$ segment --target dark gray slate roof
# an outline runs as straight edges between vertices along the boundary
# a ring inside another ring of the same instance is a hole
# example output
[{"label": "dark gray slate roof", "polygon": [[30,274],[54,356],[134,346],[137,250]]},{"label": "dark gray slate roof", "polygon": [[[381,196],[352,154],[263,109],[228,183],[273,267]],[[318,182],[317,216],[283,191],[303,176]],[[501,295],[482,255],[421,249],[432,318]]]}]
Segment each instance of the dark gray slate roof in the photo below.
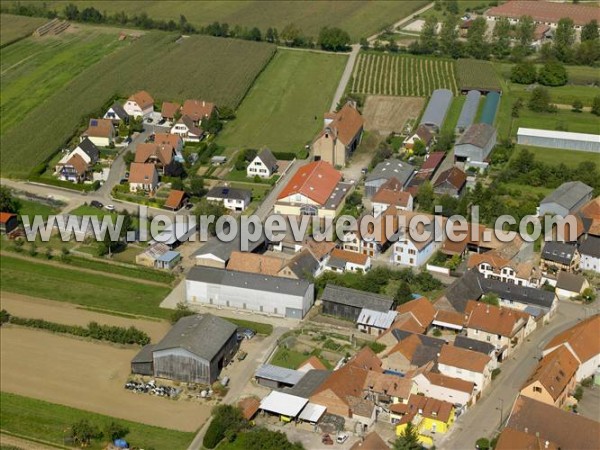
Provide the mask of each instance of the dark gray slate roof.
[{"label": "dark gray slate roof", "polygon": [[147,344],[141,348],[141,349],[132,360],[131,363],[153,363],[153,356],[152,354],[155,348],[155,344]]},{"label": "dark gray slate roof", "polygon": [[226,320],[210,314],[198,314],[181,318],[155,347],[154,352],[167,349],[182,348],[208,361],[212,360],[237,330],[237,326]]},{"label": "dark gray slate roof", "polygon": [[483,293],[481,282],[484,278],[477,270],[470,270],[465,273],[465,275],[454,282],[447,288],[444,296],[454,308],[457,312],[463,312],[465,311],[468,300],[477,300]]},{"label": "dark gray slate roof", "polygon": [[461,111],[456,127],[460,129],[465,129],[472,124],[474,120],[477,113],[481,95],[480,91],[472,90],[467,93],[465,102]]},{"label": "dark gray slate roof", "polygon": [[453,95],[451,91],[446,89],[435,89],[433,93],[421,120],[420,124],[431,126],[433,125],[439,128],[441,128],[453,98]]},{"label": "dark gray slate roof", "polygon": [[412,334],[414,333],[398,329],[392,329],[392,335],[398,340],[396,341],[401,341],[403,340]]},{"label": "dark gray slate roof", "polygon": [[321,300],[351,306],[357,308],[368,308],[377,311],[385,312],[391,309],[393,303],[393,299],[380,295],[371,293],[338,286],[329,283],[324,289]]},{"label": "dark gray slate roof", "polygon": [[560,271],[558,275],[557,280],[556,288],[566,290],[572,292],[581,292],[582,287],[586,280],[583,276],[575,274],[570,273],[565,271]]},{"label": "dark gray slate roof", "polygon": [[589,236],[580,246],[579,250],[582,255],[586,255],[597,258],[600,258],[600,238],[595,236]]},{"label": "dark gray slate roof", "polygon": [[489,343],[466,337],[467,336],[457,335],[454,342],[454,346],[457,347],[470,350],[489,355],[495,350],[495,346]]},{"label": "dark gray slate roof", "polygon": [[309,289],[313,289],[313,285],[309,282],[304,280],[297,280],[285,278],[245,272],[241,272],[209,267],[201,267],[197,266],[191,268],[187,275],[186,280],[210,283],[219,285],[236,287],[260,291],[279,293],[298,296],[304,296]]},{"label": "dark gray slate roof", "polygon": [[500,298],[530,305],[537,306],[548,309],[550,309],[553,303],[555,296],[554,292],[550,292],[542,289],[533,288],[502,282],[498,280],[484,279],[482,283],[484,290],[484,294],[491,292],[496,293]]},{"label": "dark gray slate roof", "polygon": [[125,120],[129,118],[129,116],[127,112],[126,112],[121,104],[117,102],[114,102],[110,107],[120,119]]},{"label": "dark gray slate roof", "polygon": [[319,266],[319,262],[313,257],[310,251],[303,251],[298,254],[292,258],[292,260],[286,265],[297,277],[302,278],[307,278],[313,275],[317,270]]},{"label": "dark gray slate roof", "polygon": [[275,168],[277,165],[277,160],[270,150],[268,149],[263,149],[259,154],[258,156],[261,160],[265,166],[269,167],[271,169]]},{"label": "dark gray slate roof", "polygon": [[565,208],[570,211],[584,198],[590,194],[593,190],[591,187],[579,181],[573,181],[564,183],[543,199],[541,204],[550,203],[555,203]]},{"label": "dark gray slate roof", "polygon": [[473,145],[480,148],[485,148],[488,144],[492,138],[496,130],[493,126],[484,123],[472,124],[459,139],[456,145],[461,145],[468,144]]},{"label": "dark gray slate roof", "polygon": [[554,262],[569,265],[573,259],[576,249],[575,244],[571,244],[559,242],[552,241],[545,244],[542,253],[542,258]]},{"label": "dark gray slate roof", "polygon": [[[231,253],[235,251],[241,251],[241,234],[237,233],[232,241],[228,242],[223,242],[215,237],[210,238],[200,249],[193,253],[194,257],[205,255],[213,255],[221,259],[226,262],[230,259]],[[252,252],[265,243],[266,237],[265,239],[264,232],[260,239],[256,242],[248,242],[248,251]]]},{"label": "dark gray slate roof", "polygon": [[82,149],[94,162],[98,160],[99,156],[99,151],[95,144],[88,138],[86,137],[85,139],[78,144],[78,147]]},{"label": "dark gray slate roof", "polygon": [[411,360],[411,364],[421,367],[431,361],[435,361],[443,345],[447,344],[445,340],[414,333],[408,333],[401,339],[399,339],[400,342],[414,334],[419,338],[421,345],[417,346],[414,352]]},{"label": "dark gray slate roof", "polygon": [[396,159],[387,159],[377,165],[367,177],[366,179],[366,183],[383,179],[388,180],[395,177],[403,186],[408,181],[415,170],[413,166],[403,161]]},{"label": "dark gray slate roof", "polygon": [[288,394],[304,398],[309,398],[318,387],[328,378],[332,371],[324,370],[310,370],[304,375],[300,381],[290,388],[284,388],[282,391]]},{"label": "dark gray slate roof", "polygon": [[234,188],[223,186],[216,186],[210,189],[206,195],[206,197],[211,197],[223,199],[232,199],[249,201],[251,197],[251,192],[250,190]]}]

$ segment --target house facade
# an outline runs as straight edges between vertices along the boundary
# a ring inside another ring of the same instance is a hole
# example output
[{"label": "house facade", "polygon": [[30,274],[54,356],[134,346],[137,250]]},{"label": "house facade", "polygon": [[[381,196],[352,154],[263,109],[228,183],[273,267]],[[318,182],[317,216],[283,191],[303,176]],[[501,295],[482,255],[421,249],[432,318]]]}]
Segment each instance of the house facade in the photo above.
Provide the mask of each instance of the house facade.
[{"label": "house facade", "polygon": [[251,161],[247,168],[247,177],[253,177],[258,176],[261,178],[271,178],[271,176],[277,172],[277,160],[270,150],[264,149]]},{"label": "house facade", "polygon": [[209,201],[222,203],[224,207],[232,211],[240,212],[245,210],[251,202],[251,191],[243,189],[232,188],[223,186],[214,186],[206,195],[206,199]]},{"label": "house facade", "polygon": [[496,145],[497,135],[496,129],[491,125],[483,123],[470,125],[465,132],[459,139],[454,148],[455,155],[455,159],[460,162],[471,162],[482,163],[487,159],[493,148]]},{"label": "house facade", "polygon": [[102,147],[107,147],[113,144],[116,134],[114,126],[111,120],[107,119],[90,119],[88,128],[83,133],[80,139],[82,141],[89,139],[94,145]]},{"label": "house facade", "polygon": [[424,372],[416,375],[413,379],[419,393],[429,397],[463,407],[472,403],[474,388],[474,383],[432,372]]},{"label": "house facade", "polygon": [[452,378],[456,378],[474,383],[475,392],[481,392],[491,383],[492,359],[488,356],[480,353],[450,345],[446,345],[441,348],[440,355],[437,360],[439,373]]},{"label": "house facade", "polygon": [[137,163],[133,162],[130,166],[130,172],[128,180],[130,189],[131,192],[144,191],[149,192],[153,192],[158,188],[159,176],[154,164],[146,163]]},{"label": "house facade", "polygon": [[184,115],[174,124],[169,133],[180,136],[184,142],[199,142],[202,138],[204,134],[201,128],[194,124],[193,120],[188,116]]},{"label": "house facade", "polygon": [[600,273],[600,237],[590,235],[579,247],[580,259],[579,265],[580,269],[584,271],[587,270]]},{"label": "house facade", "polygon": [[139,91],[134,94],[128,98],[123,107],[125,111],[129,116],[134,117],[146,117],[150,115],[154,112],[154,100],[147,91]]}]

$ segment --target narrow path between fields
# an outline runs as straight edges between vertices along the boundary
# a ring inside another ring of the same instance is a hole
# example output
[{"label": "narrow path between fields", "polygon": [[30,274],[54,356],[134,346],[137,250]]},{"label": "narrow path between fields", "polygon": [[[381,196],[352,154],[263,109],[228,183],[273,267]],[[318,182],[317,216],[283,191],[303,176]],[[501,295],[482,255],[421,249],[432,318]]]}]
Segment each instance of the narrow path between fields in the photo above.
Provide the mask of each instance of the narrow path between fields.
[{"label": "narrow path between fields", "polygon": [[79,272],[105,276],[116,279],[154,286],[163,287],[170,287],[169,284],[160,282],[137,278],[122,275],[113,273],[78,267],[74,265],[61,263],[54,260],[50,261],[45,261],[41,259],[7,251],[0,251],[0,256],[4,256],[11,257],[40,264],[74,270]]}]

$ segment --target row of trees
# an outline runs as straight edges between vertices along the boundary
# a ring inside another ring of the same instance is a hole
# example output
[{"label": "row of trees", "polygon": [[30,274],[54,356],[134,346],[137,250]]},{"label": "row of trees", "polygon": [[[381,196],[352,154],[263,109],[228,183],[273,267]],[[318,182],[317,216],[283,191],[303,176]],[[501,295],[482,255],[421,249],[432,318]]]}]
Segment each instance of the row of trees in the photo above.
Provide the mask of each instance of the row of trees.
[{"label": "row of trees", "polygon": [[109,423],[102,429],[85,418],[76,422],[70,427],[69,434],[71,440],[82,448],[90,446],[94,440],[100,440],[105,438],[111,442],[114,442],[115,440],[124,438],[129,432],[128,428],[115,421]]},{"label": "row of trees", "polygon": [[522,62],[513,66],[511,70],[510,80],[515,83],[522,84],[532,84],[536,82],[545,86],[562,86],[568,83],[568,74],[564,65],[560,61],[554,60],[546,63],[538,70],[534,64],[530,62]]},{"label": "row of trees", "polygon": [[225,37],[256,41],[262,41],[294,47],[305,47],[312,48],[316,45],[325,50],[336,51],[346,51],[351,43],[349,33],[336,27],[326,27],[322,28],[316,41],[313,37],[307,36],[295,24],[288,24],[279,32],[277,28],[269,27],[264,33],[257,27],[248,27],[237,25],[231,26],[227,23],[214,22],[202,27],[197,27],[191,24],[184,15],[180,15],[178,20],[169,20],[153,19],[145,12],[129,16],[123,11],[110,14],[101,11],[91,6],[80,10],[77,5],[71,3],[65,6],[63,10],[59,12],[53,9],[49,9],[45,3],[25,5],[17,3],[11,6],[3,6],[2,11],[21,15],[49,17],[47,18],[63,17],[68,20],[97,24],[112,24],[120,26],[131,26],[144,29],[156,29],[166,31],[178,31],[184,34],[203,34],[218,37]]},{"label": "row of trees", "polygon": [[115,326],[101,325],[95,322],[90,322],[87,327],[61,324],[40,319],[28,319],[15,316],[3,311],[3,321],[22,326],[46,330],[58,333],[68,334],[72,335],[121,344],[135,344],[143,346],[150,342],[149,336],[144,332],[132,326],[128,328]]}]

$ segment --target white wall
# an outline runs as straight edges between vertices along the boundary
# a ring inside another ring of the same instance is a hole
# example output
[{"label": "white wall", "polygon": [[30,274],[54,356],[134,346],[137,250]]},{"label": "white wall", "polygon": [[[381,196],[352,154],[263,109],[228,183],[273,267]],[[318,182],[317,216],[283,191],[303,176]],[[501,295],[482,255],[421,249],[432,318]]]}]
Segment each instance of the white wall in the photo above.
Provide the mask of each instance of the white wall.
[{"label": "white wall", "polygon": [[592,256],[581,254],[580,265],[580,270],[587,270],[594,271],[600,274],[600,259]]},{"label": "white wall", "polygon": [[488,384],[490,380],[490,371],[487,365],[483,373],[476,372],[448,365],[442,364],[438,362],[438,370],[444,375],[454,378],[456,378],[475,383],[475,387],[476,391],[482,391]]},{"label": "white wall", "polygon": [[420,374],[413,379],[419,393],[422,393],[426,396],[436,399],[449,402],[454,404],[467,405],[472,395],[465,392],[451,389],[431,384],[424,375]]}]

